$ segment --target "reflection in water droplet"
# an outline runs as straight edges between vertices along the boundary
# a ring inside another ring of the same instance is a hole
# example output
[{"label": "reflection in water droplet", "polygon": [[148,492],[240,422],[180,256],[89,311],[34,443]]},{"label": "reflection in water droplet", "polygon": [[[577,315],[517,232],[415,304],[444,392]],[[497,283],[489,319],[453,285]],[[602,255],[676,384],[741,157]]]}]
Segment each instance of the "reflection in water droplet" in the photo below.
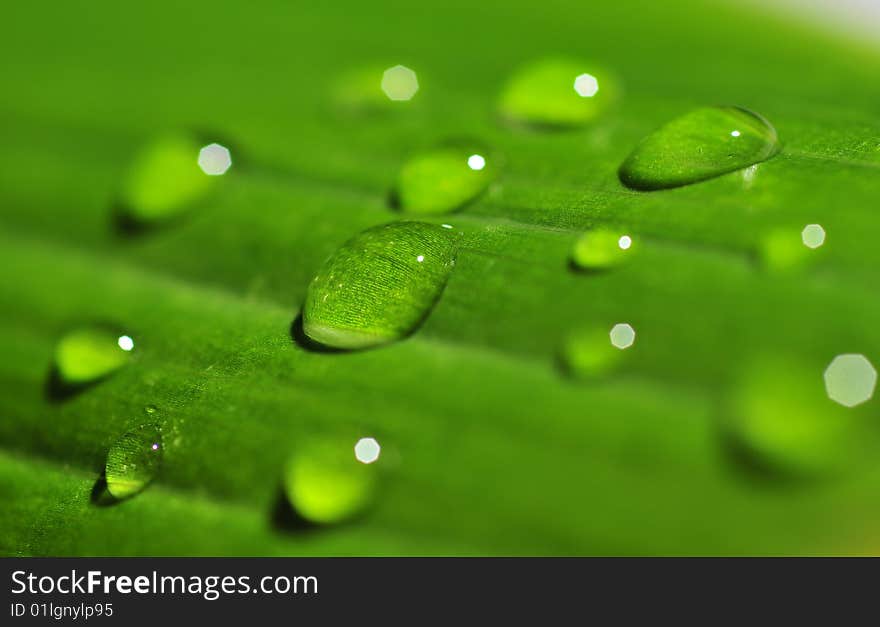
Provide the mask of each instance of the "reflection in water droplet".
[{"label": "reflection in water droplet", "polygon": [[824,396],[820,378],[821,369],[799,358],[776,355],[765,355],[749,362],[728,400],[726,429],[739,449],[747,452],[764,467],[777,471],[800,474],[811,474],[849,465],[859,455],[864,443],[870,441],[855,412],[850,412],[829,402]]},{"label": "reflection in water droplet", "polygon": [[428,315],[442,293],[455,262],[455,243],[452,233],[436,225],[416,222],[397,222],[368,229],[344,244],[326,261],[309,286],[302,313],[303,331],[312,340],[326,346],[347,349],[365,348],[398,340],[413,332]]},{"label": "reflection in water droplet", "polygon": [[161,430],[155,425],[144,425],[121,436],[111,447],[107,455],[105,470],[107,489],[113,497],[120,500],[133,496],[144,489],[155,477],[160,467],[163,453]]},{"label": "reflection in water droplet", "polygon": [[64,384],[74,386],[83,385],[105,377],[128,363],[135,342],[127,335],[121,335],[117,329],[103,325],[95,325],[80,328],[70,331],[61,338],[55,348],[54,365],[58,376]]},{"label": "reflection in water droplet", "polygon": [[487,188],[493,177],[492,168],[488,167],[485,157],[479,154],[471,154],[468,150],[448,147],[424,153],[412,158],[403,166],[398,177],[396,189],[396,198],[402,211],[415,214],[437,214],[450,212],[460,208],[472,201]]},{"label": "reflection in water droplet", "polygon": [[609,341],[608,329],[596,327],[579,331],[569,336],[564,344],[562,356],[563,364],[568,374],[576,378],[592,378],[606,374],[613,370],[620,362],[624,353],[613,346]]},{"label": "reflection in water droplet", "polygon": [[633,327],[627,323],[617,323],[611,330],[609,334],[611,343],[614,347],[623,350],[632,346],[635,340],[636,333]]},{"label": "reflection in water droplet", "polygon": [[571,258],[572,262],[576,267],[586,270],[598,270],[613,267],[622,263],[634,254],[632,237],[610,229],[600,228],[586,232],[578,238],[573,248]]},{"label": "reflection in water droplet", "polygon": [[386,94],[389,99],[393,101],[408,101],[412,99],[419,89],[419,85],[416,73],[408,67],[401,65],[397,65],[389,68],[383,73],[381,84],[382,91]]},{"label": "reflection in water droplet", "polygon": [[[376,465],[362,462],[352,455],[351,440],[342,438],[328,438],[308,442],[299,448],[286,464],[283,480],[285,494],[293,510],[307,521],[317,524],[332,524],[341,522],[362,512],[374,499],[377,486],[377,476]],[[375,450],[368,450],[378,456],[378,443]]]},{"label": "reflection in water droplet", "polygon": [[532,64],[522,69],[513,76],[502,92],[499,105],[500,114],[506,120],[513,123],[543,127],[572,127],[582,125],[594,119],[614,101],[616,88],[612,80],[604,73],[593,68],[586,73],[584,63],[568,60],[544,60]]},{"label": "reflection in water droplet", "polygon": [[381,450],[379,443],[373,437],[368,437],[366,438],[361,438],[354,447],[356,459],[362,463],[367,464],[375,462],[379,457]]},{"label": "reflection in water droplet", "polygon": [[846,407],[853,407],[866,402],[872,398],[877,383],[877,373],[871,362],[862,354],[843,354],[835,357],[824,372],[825,387],[829,398],[834,401]]},{"label": "reflection in water droplet", "polygon": [[195,138],[185,135],[175,135],[162,138],[145,147],[135,159],[126,176],[120,194],[120,209],[123,218],[134,224],[145,225],[162,221],[185,212],[209,193],[213,186],[214,177],[207,176],[200,166],[200,145]]},{"label": "reflection in water droplet", "polygon": [[775,129],[761,116],[745,109],[736,107],[708,107],[697,109],[671,121],[642,140],[620,167],[619,174],[622,182],[633,189],[653,190],[680,186],[711,178],[764,161],[778,152],[778,141]]},{"label": "reflection in water droplet", "polygon": [[198,161],[199,166],[206,175],[217,176],[225,174],[230,167],[232,163],[230,151],[225,147],[217,143],[213,143],[201,148],[199,152]]},{"label": "reflection in water droplet", "polygon": [[825,231],[821,225],[817,224],[808,224],[803,228],[801,235],[803,244],[809,248],[816,249],[824,244],[826,235]]}]

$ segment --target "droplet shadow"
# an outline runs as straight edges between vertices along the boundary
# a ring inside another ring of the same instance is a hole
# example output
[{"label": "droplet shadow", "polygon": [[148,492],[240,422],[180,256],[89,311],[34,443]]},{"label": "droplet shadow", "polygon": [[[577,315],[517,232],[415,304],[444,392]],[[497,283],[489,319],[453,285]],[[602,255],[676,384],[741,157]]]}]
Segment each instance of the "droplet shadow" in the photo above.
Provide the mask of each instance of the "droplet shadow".
[{"label": "droplet shadow", "polygon": [[290,336],[294,343],[301,348],[310,352],[332,354],[341,354],[349,351],[323,345],[309,338],[304,331],[302,315],[300,312],[293,322],[290,328]]},{"label": "droplet shadow", "polygon": [[275,503],[272,509],[270,520],[273,528],[278,531],[288,533],[293,533],[314,532],[321,527],[307,520],[299,514],[286,497],[284,493],[283,489],[279,488]]},{"label": "droplet shadow", "polygon": [[110,493],[108,489],[105,475],[103,471],[93,486],[90,496],[90,502],[93,506],[100,507],[107,507],[115,505],[121,502]]},{"label": "droplet shadow", "polygon": [[70,399],[90,388],[105,378],[105,377],[96,380],[83,383],[75,384],[65,381],[61,376],[57,366],[53,364],[50,368],[45,378],[44,391],[44,395],[47,400],[53,403],[60,403]]}]

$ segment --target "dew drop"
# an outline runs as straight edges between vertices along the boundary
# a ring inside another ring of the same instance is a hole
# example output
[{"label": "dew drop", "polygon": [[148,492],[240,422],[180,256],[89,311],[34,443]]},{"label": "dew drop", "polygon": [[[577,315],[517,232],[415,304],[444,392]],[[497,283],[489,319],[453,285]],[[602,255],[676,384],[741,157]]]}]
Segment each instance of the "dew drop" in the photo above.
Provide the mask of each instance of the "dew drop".
[{"label": "dew drop", "polygon": [[485,191],[493,179],[493,170],[485,155],[461,148],[446,147],[430,151],[411,158],[402,168],[397,179],[396,191],[396,199],[402,211],[414,214],[440,214],[450,212],[460,208],[472,201]]},{"label": "dew drop", "polygon": [[816,474],[846,465],[861,452],[863,442],[869,441],[857,415],[829,401],[822,386],[822,369],[795,357],[768,355],[749,361],[728,401],[726,428],[737,450],[746,453],[751,461],[768,470],[790,474]]},{"label": "dew drop", "polygon": [[823,245],[826,237],[826,233],[823,227],[818,224],[808,224],[803,229],[801,233],[802,242],[807,247],[811,249],[815,249]]},{"label": "dew drop", "polygon": [[[307,442],[292,455],[285,466],[283,481],[284,492],[293,510],[304,519],[315,524],[335,524],[351,518],[362,512],[373,502],[378,484],[377,464],[360,461],[352,451],[352,441],[344,438],[327,438]],[[372,462],[377,460],[379,452],[378,444],[365,446],[361,444],[365,439],[356,444],[372,456]]]},{"label": "dew drop", "polygon": [[451,232],[433,224],[404,221],[371,228],[354,237],[338,249],[322,266],[308,288],[302,314],[303,333],[312,340],[326,346],[343,349],[356,349],[375,346],[401,339],[414,331],[428,315],[442,293],[455,261],[455,241]]},{"label": "dew drop", "polygon": [[599,228],[586,232],[578,238],[574,245],[571,256],[572,263],[578,268],[585,270],[599,270],[614,267],[628,260],[635,253],[633,237],[622,232],[603,228]]},{"label": "dew drop", "polygon": [[161,432],[157,425],[148,424],[126,433],[116,440],[108,452],[105,467],[105,476],[108,492],[118,500],[128,498],[140,492],[155,478],[161,464],[163,452]]},{"label": "dew drop", "polygon": [[636,333],[633,327],[627,323],[619,323],[614,325],[609,333],[610,341],[613,346],[618,349],[623,350],[630,348],[635,343]]},{"label": "dew drop", "polygon": [[708,179],[762,162],[776,154],[779,145],[775,129],[761,116],[743,108],[726,106],[699,108],[671,121],[642,140],[620,167],[619,175],[622,182],[633,189],[652,190],[676,187]]},{"label": "dew drop", "polygon": [[126,175],[120,192],[119,207],[121,217],[131,224],[143,226],[159,223],[188,211],[211,191],[218,175],[224,173],[231,163],[227,149],[215,143],[205,147],[193,137],[186,135],[173,135],[160,138],[143,148],[134,160]]},{"label": "dew drop", "polygon": [[127,364],[130,359],[134,344],[134,339],[109,326],[101,325],[93,325],[74,329],[66,333],[57,343],[54,356],[54,370],[63,384],[70,386],[80,386],[102,379]]},{"label": "dew drop", "polygon": [[512,77],[502,92],[499,104],[499,111],[502,118],[511,123],[538,127],[563,128],[580,126],[591,121],[604,111],[616,98],[617,87],[605,72],[576,61],[561,59],[550,59],[536,62],[523,68]]},{"label": "dew drop", "polygon": [[396,65],[384,71],[381,81],[381,89],[390,100],[395,101],[410,101],[420,89],[416,72],[405,66],[401,65]]},{"label": "dew drop", "polygon": [[364,438],[361,438],[355,445],[354,449],[356,459],[362,463],[367,464],[375,462],[380,457],[381,448],[376,439],[371,437]]},{"label": "dew drop", "polygon": [[608,328],[591,328],[575,332],[568,337],[563,347],[562,360],[565,371],[574,378],[594,378],[608,373],[617,367],[625,353],[613,346],[609,340]]}]

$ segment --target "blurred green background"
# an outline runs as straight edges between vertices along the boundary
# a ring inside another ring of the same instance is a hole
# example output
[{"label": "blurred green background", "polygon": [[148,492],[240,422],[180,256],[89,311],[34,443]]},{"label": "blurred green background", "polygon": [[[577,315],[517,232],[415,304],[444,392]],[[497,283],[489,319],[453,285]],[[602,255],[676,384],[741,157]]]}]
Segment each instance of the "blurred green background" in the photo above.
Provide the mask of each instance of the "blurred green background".
[{"label": "blurred green background", "polygon": [[[704,1],[472,2],[293,3],[157,2],[137,6],[101,1],[56,4],[19,3],[6,7],[0,35],[4,63],[0,119],[0,553],[12,555],[98,555],[873,554],[880,550],[880,418],[876,399],[847,410],[827,399],[822,372],[837,354],[859,353],[880,364],[878,268],[880,261],[880,55],[862,43],[753,6]],[[307,350],[290,335],[310,280],[327,256],[364,228],[400,219],[388,196],[407,159],[450,140],[478,141],[498,168],[497,181],[475,203],[443,218],[462,233],[463,245],[443,296],[421,328],[407,340],[365,352],[325,353]],[[753,170],[661,192],[632,192],[620,184],[616,170],[638,141],[661,124],[698,106],[744,105],[770,119],[780,135],[782,152]],[[310,437],[337,430],[376,437],[382,443],[381,485],[365,512],[344,524],[303,527],[281,514],[284,463]],[[166,226],[130,234],[116,222],[121,187],[139,150],[170,131],[230,146],[234,164],[205,202]],[[620,82],[619,101],[588,125],[566,130],[512,128],[498,120],[497,101],[506,81],[528,62],[559,55],[603,68]],[[136,340],[131,364],[78,394],[56,399],[47,385],[55,344],[72,326],[112,320]],[[103,507],[91,498],[113,441],[147,421],[159,421],[168,434],[161,474],[144,493]],[[630,322],[638,337],[613,372],[580,378],[560,366],[569,337]],[[575,273],[568,260],[577,236],[595,226],[627,230],[640,248],[632,262],[604,273]],[[393,103],[361,96],[356,76],[376,76],[397,63],[416,70],[420,89],[411,101]],[[800,246],[800,231],[808,223],[821,223],[828,241],[814,252]]]}]

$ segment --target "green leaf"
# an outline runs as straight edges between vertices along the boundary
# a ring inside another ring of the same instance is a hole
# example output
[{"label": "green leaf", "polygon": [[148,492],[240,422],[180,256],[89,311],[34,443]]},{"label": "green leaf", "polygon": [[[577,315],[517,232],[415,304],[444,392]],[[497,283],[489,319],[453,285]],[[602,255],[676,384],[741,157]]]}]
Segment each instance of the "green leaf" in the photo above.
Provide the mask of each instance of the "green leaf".
[{"label": "green leaf", "polygon": [[[730,445],[730,413],[756,405],[735,401],[760,355],[785,355],[815,378],[803,384],[822,395],[824,369],[837,354],[857,353],[880,365],[879,246],[880,54],[753,9],[711,2],[647,3],[632,0],[480,6],[341,3],[298,9],[283,3],[263,9],[157,3],[125,9],[102,0],[84,6],[16,4],[7,9],[6,24],[39,24],[39,38],[28,28],[5,28],[4,123],[0,168],[0,553],[29,555],[752,554],[877,553],[878,399],[842,410],[857,433],[858,450],[833,473],[790,477],[783,468],[818,459],[803,447],[817,440],[745,420],[776,465]],[[403,217],[388,199],[408,158],[464,137],[487,147],[498,176],[486,192],[445,220],[461,235],[455,267],[430,315],[405,339],[366,351],[322,352],[302,344],[293,328],[312,280],[327,258],[358,233]],[[644,137],[689,111],[719,103],[747,107],[772,121],[781,142],[780,153],[755,167],[672,189],[638,193],[621,185],[617,169]],[[288,515],[284,485],[286,463],[304,442],[336,431],[351,434],[348,455],[359,437],[374,437],[381,445],[382,488],[357,520],[305,531]],[[118,228],[119,192],[140,150],[170,132],[230,147],[233,165],[189,210],[148,231]],[[503,88],[522,67],[558,55],[607,69],[620,83],[620,96],[588,122],[570,129],[512,128],[498,117]],[[136,344],[131,363],[89,387],[58,398],[46,387],[57,342],[71,327],[105,321],[121,325]],[[162,428],[162,470],[141,493],[108,506],[97,493],[109,450],[120,437],[146,423]],[[578,379],[559,366],[568,337],[630,323],[638,339],[603,376]],[[418,72],[417,95],[388,107],[339,106],[341,80],[365,67],[389,68],[399,63]],[[571,269],[573,246],[585,231],[624,226],[639,251],[628,262],[599,273]],[[828,234],[813,263],[764,264],[761,257],[770,232],[799,238],[804,225],[816,223]],[[770,369],[757,390],[788,385]]]}]

